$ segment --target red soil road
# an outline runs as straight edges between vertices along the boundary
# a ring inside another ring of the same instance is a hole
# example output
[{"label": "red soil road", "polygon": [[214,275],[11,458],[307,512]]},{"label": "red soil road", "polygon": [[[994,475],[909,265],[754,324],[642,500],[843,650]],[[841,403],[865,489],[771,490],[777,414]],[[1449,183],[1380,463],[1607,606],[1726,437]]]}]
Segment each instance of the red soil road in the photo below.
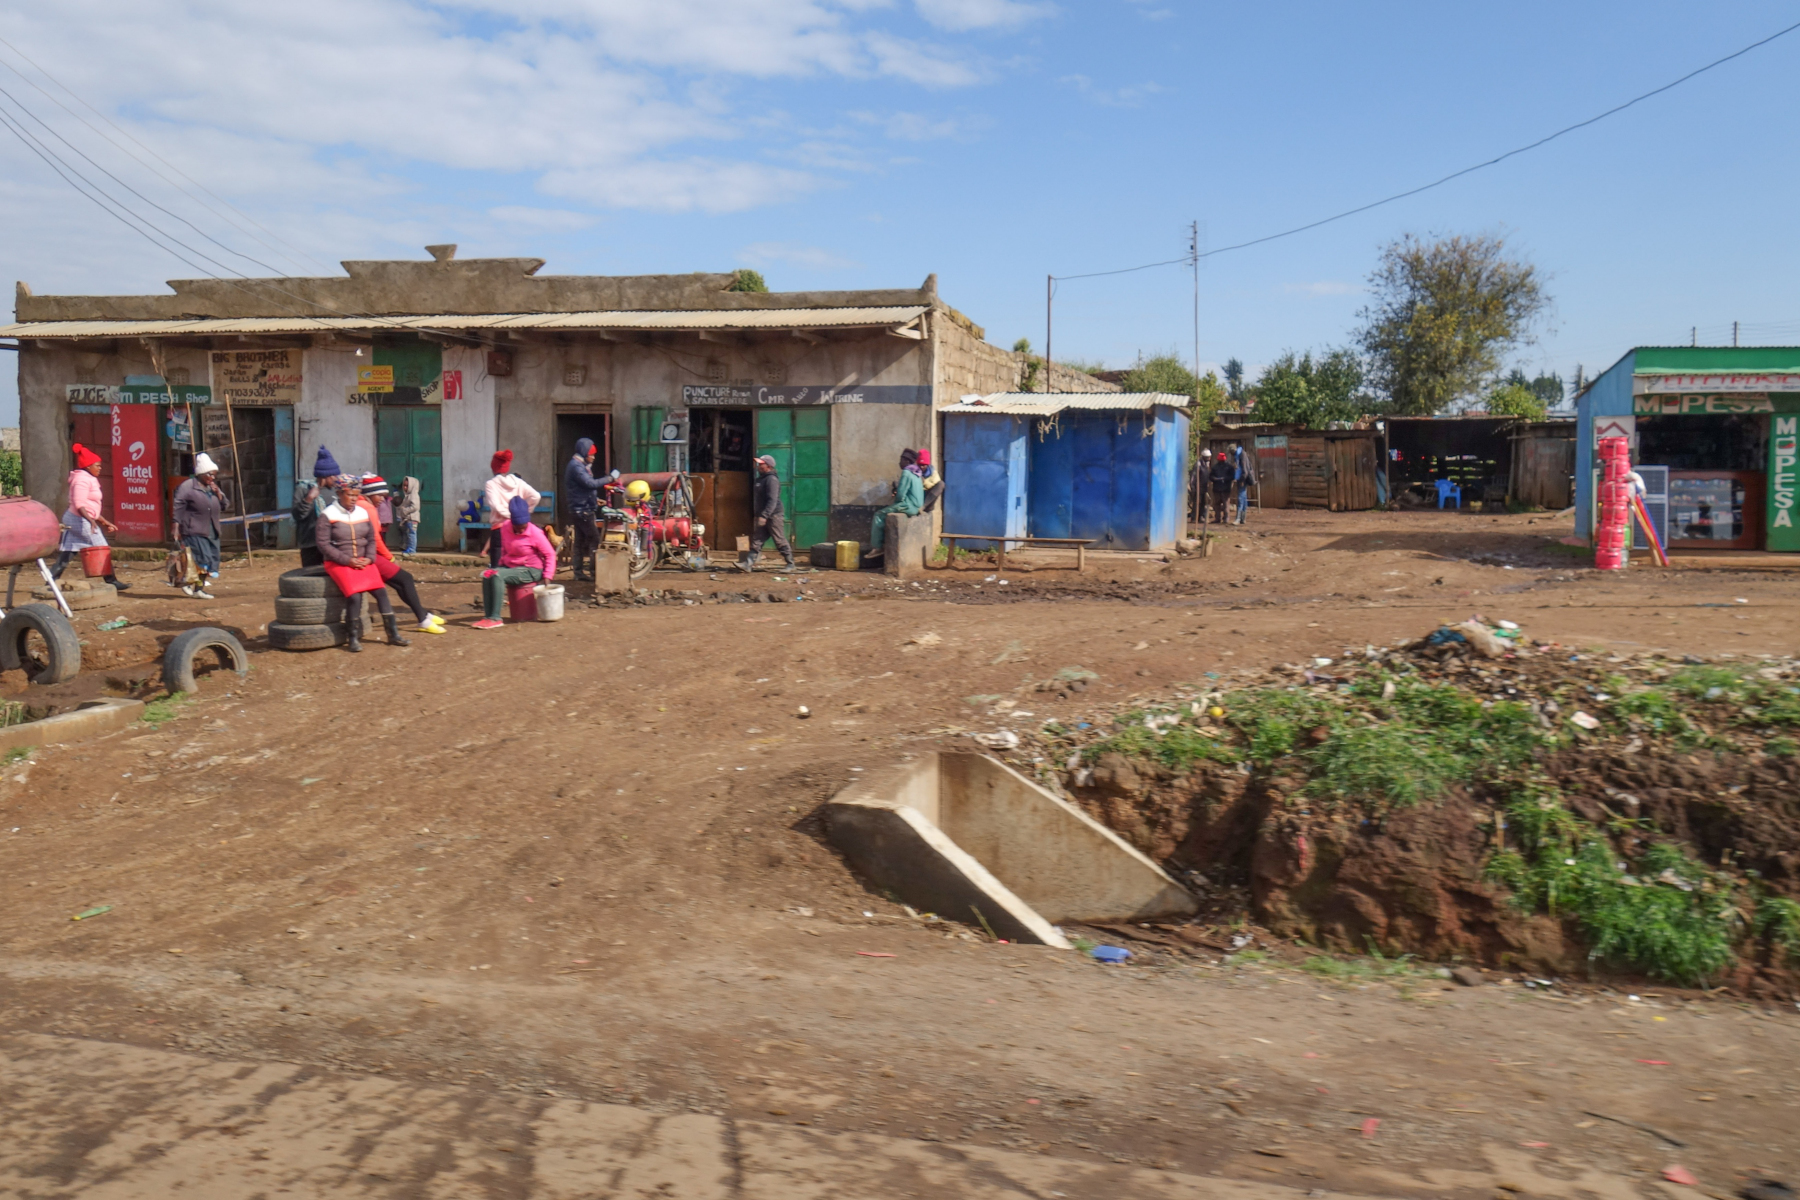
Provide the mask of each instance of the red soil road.
[{"label": "red soil road", "polygon": [[[1549,518],[1269,512],[1202,559],[1103,562],[1082,579],[1057,570],[946,573],[914,588],[867,576],[655,576],[652,587],[816,594],[809,603],[574,607],[565,622],[414,639],[412,648],[258,655],[249,681],[214,679],[169,723],[38,756],[0,775],[0,1009],[9,1028],[574,1096],[1156,1164],[1312,1188],[1444,1194],[1416,1171],[1467,1165],[1484,1145],[1548,1141],[1566,1160],[1638,1180],[1659,1172],[1673,1149],[1596,1111],[1648,1124],[1689,1144],[1679,1160],[1716,1190],[1743,1173],[1800,1174],[1792,1130],[1800,1033],[1794,1015],[1671,993],[1635,1005],[1589,992],[1558,1000],[1510,988],[1340,988],[1280,964],[1106,968],[1046,949],[984,945],[920,925],[860,884],[818,834],[817,806],[856,774],[997,723],[965,697],[1017,694],[1017,721],[1063,718],[1198,677],[1398,640],[1476,611],[1577,648],[1747,655],[1800,649],[1789,575],[1583,571]],[[90,650],[117,654],[97,676],[126,683],[170,632],[204,620],[259,634],[278,565],[228,568],[219,601],[203,608],[151,582],[81,623]],[[474,592],[468,568],[419,568],[427,601],[466,624]],[[1063,702],[1028,689],[1066,666],[1099,673],[1093,689]],[[115,613],[138,623],[121,636],[90,628]],[[113,911],[76,924],[69,915],[99,904]]]}]

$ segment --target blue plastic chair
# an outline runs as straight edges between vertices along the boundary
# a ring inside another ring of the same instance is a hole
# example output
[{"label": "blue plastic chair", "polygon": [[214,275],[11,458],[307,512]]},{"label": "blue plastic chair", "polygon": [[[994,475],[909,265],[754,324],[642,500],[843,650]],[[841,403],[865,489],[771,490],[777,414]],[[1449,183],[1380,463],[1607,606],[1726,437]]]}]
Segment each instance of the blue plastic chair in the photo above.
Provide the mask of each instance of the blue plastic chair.
[{"label": "blue plastic chair", "polygon": [[1445,505],[1446,499],[1454,499],[1456,508],[1460,510],[1461,502],[1461,492],[1460,485],[1452,480],[1441,479],[1434,482],[1438,493],[1438,507],[1440,511]]}]

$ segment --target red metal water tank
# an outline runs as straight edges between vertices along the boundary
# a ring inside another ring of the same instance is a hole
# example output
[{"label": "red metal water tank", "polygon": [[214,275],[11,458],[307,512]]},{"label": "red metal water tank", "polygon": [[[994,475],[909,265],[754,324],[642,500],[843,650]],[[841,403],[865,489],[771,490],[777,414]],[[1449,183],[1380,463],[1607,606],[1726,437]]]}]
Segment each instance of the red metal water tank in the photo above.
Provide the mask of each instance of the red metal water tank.
[{"label": "red metal water tank", "polygon": [[28,497],[0,497],[0,566],[29,562],[54,553],[60,540],[59,518],[47,507]]}]

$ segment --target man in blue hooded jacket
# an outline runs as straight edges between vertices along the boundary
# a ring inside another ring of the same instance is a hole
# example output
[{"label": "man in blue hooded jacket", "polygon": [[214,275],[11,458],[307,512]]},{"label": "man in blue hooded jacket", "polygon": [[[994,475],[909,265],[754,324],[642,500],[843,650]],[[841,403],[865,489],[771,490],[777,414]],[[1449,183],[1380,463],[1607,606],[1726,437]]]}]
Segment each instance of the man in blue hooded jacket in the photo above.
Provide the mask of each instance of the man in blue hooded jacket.
[{"label": "man in blue hooded jacket", "polygon": [[574,527],[574,542],[573,557],[574,579],[591,581],[594,577],[593,556],[598,549],[599,537],[596,523],[598,499],[603,483],[591,470],[597,447],[591,439],[583,437],[577,441],[574,454],[565,469],[563,480],[564,493]]}]

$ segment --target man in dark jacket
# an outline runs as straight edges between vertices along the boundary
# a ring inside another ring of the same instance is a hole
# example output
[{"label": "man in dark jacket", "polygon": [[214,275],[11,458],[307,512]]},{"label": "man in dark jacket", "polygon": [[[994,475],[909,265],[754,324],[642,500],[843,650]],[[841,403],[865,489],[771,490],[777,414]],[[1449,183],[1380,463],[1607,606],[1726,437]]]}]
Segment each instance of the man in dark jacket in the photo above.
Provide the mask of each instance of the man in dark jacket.
[{"label": "man in dark jacket", "polygon": [[596,522],[599,494],[604,482],[594,476],[591,469],[596,449],[594,441],[584,437],[577,441],[574,455],[565,467],[563,482],[564,493],[574,527],[574,580],[593,580],[593,557],[598,547],[599,537]]},{"label": "man in dark jacket", "polygon": [[220,562],[220,537],[219,516],[227,505],[226,497],[216,482],[219,469],[208,454],[203,452],[195,455],[194,474],[176,488],[173,500],[173,512],[176,538],[189,550],[200,578],[196,586],[184,586],[183,590],[187,595],[208,599],[214,598],[207,588],[218,581]]},{"label": "man in dark jacket", "polygon": [[748,557],[742,569],[753,572],[765,541],[772,539],[783,556],[787,569],[793,570],[796,564],[793,551],[785,532],[785,518],[781,497],[781,487],[773,457],[765,455],[758,458],[755,463],[757,478],[754,486],[753,501],[754,524]]}]

